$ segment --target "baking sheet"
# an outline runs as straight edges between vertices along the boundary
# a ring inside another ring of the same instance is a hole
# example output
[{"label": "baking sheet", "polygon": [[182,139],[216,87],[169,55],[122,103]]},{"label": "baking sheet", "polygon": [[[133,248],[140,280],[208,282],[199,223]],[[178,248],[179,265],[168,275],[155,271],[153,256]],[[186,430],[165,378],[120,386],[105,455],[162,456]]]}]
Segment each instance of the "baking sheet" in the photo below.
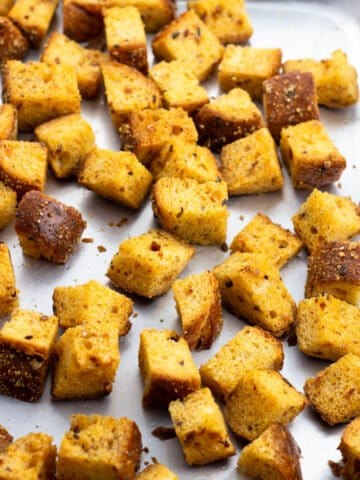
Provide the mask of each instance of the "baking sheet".
[{"label": "baking sheet", "polygon": [[[167,411],[144,410],[141,405],[142,385],[137,364],[138,338],[142,329],[148,327],[181,329],[171,292],[165,295],[152,301],[136,301],[135,310],[138,316],[132,319],[133,326],[126,338],[121,340],[121,363],[112,394],[103,400],[82,402],[52,402],[50,395],[50,381],[40,402],[31,405],[8,397],[0,397],[0,422],[16,437],[35,431],[43,431],[53,435],[57,444],[68,427],[70,414],[75,413],[127,416],[135,420],[141,429],[144,444],[150,451],[142,456],[142,466],[153,457],[169,466],[184,480],[243,479],[236,469],[237,456],[226,462],[205,467],[191,468],[186,465],[177,438],[163,442],[151,436],[151,431],[157,426],[172,426]],[[21,291],[20,300],[22,308],[31,308],[49,315],[52,311],[52,291],[55,286],[82,284],[93,278],[108,284],[105,274],[110,261],[120,242],[129,237],[140,234],[155,226],[149,201],[135,214],[95,195],[71,181],[59,182],[49,173],[46,193],[79,209],[89,224],[83,236],[93,238],[93,243],[82,243],[66,265],[59,266],[23,256],[12,225],[0,233],[0,240],[6,242],[10,247],[18,285]],[[262,1],[247,1],[255,32],[250,45],[261,47],[282,47],[285,59],[308,57],[325,58],[338,47],[347,52],[351,62],[360,72],[360,4],[359,0],[277,1],[266,0]],[[326,480],[334,478],[327,464],[328,459],[338,460],[337,448],[343,427],[326,427],[308,407],[289,427],[302,451],[302,469],[305,480]],[[321,118],[339,149],[347,158],[348,166],[341,180],[341,185],[333,185],[329,191],[343,195],[352,195],[355,201],[359,201],[360,107],[356,106],[340,111],[331,111],[321,108]],[[286,227],[292,228],[290,219],[309,192],[294,191],[284,170],[286,184],[282,192],[278,193],[231,198],[228,234],[228,243],[257,212],[263,212]],[[111,122],[103,95],[96,101],[83,101],[82,113],[93,127],[99,147],[117,150],[120,145],[120,140]],[[300,391],[306,379],[325,367],[328,363],[309,359],[285,343],[285,364],[282,373]],[[283,279],[296,301],[302,300],[306,273],[306,256],[304,252],[282,271]],[[228,256],[217,247],[197,247],[197,253],[182,275],[200,272],[223,261]],[[243,322],[224,311],[224,328],[210,351],[194,352],[194,358],[198,366],[210,357],[240,329],[244,326]],[[211,96],[219,93],[215,81],[207,83]],[[61,29],[59,14],[54,23],[54,29]],[[96,248],[101,245],[106,246],[106,252],[100,254]],[[114,226],[123,218],[129,221],[120,227]],[[239,454],[242,443],[233,438]],[[180,11],[184,10],[185,2],[178,2]]]}]

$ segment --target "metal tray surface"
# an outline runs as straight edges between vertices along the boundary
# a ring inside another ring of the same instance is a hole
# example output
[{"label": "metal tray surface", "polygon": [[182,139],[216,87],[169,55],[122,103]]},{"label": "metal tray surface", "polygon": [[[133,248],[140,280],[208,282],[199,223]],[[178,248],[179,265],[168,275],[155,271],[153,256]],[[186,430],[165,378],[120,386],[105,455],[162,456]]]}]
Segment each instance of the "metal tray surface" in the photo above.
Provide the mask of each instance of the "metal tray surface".
[{"label": "metal tray surface", "polygon": [[[186,465],[177,438],[163,442],[151,435],[151,431],[157,426],[172,426],[167,411],[146,410],[141,407],[142,386],[137,359],[139,333],[144,327],[171,328],[181,331],[171,292],[165,295],[152,301],[136,301],[135,310],[139,316],[132,318],[133,325],[130,332],[121,342],[121,363],[112,394],[103,400],[82,402],[55,402],[50,399],[50,380],[40,402],[29,404],[6,397],[0,397],[0,422],[16,437],[35,431],[43,431],[53,435],[57,445],[68,428],[70,414],[77,413],[128,416],[137,422],[142,432],[143,443],[151,452],[142,455],[142,466],[153,457],[167,465],[184,480],[244,479],[236,470],[237,455],[227,462],[199,468],[191,468]],[[50,173],[45,192],[79,209],[89,224],[83,236],[93,238],[95,243],[82,243],[66,265],[60,266],[23,256],[12,224],[0,233],[0,240],[6,242],[10,247],[18,285],[21,291],[20,300],[22,308],[31,308],[49,315],[52,311],[52,291],[55,286],[81,284],[93,278],[108,284],[105,274],[110,261],[120,242],[129,237],[143,233],[155,225],[149,201],[138,212],[133,213],[101,198],[71,181],[59,182]],[[335,49],[341,48],[347,52],[351,62],[360,72],[360,4],[359,0],[275,1],[249,1],[248,6],[255,32],[250,45],[262,47],[282,47],[285,59],[308,57],[325,58]],[[327,464],[329,459],[339,460],[338,446],[343,427],[328,427],[308,408],[289,426],[302,451],[302,469],[305,480],[328,480],[334,478]],[[331,186],[330,191],[345,196],[351,195],[355,201],[359,202],[360,134],[360,107],[356,106],[339,111],[332,111],[321,108],[321,117],[335,143],[348,160],[348,166],[339,184]],[[228,236],[228,243],[257,212],[263,212],[286,227],[292,228],[290,220],[309,192],[294,191],[285,170],[286,184],[282,192],[257,196],[231,197]],[[119,150],[120,140],[111,122],[103,94],[97,101],[83,101],[82,113],[90,122],[95,132],[98,145],[103,148]],[[309,359],[294,347],[289,347],[285,342],[285,363],[282,374],[300,391],[306,379],[325,367],[328,363]],[[286,284],[296,301],[302,300],[306,275],[306,254],[303,252],[281,272]],[[217,247],[197,247],[195,256],[181,276],[200,272],[221,262],[228,256]],[[224,328],[210,350],[193,353],[198,366],[209,358],[243,326],[244,322],[224,311]],[[206,83],[212,96],[219,95],[218,88],[214,79]],[[110,227],[125,217],[129,222],[120,227]],[[53,28],[61,29],[59,13]],[[106,246],[106,252],[100,254],[96,248],[100,245]],[[233,438],[239,454],[242,443]],[[180,12],[185,8],[185,2],[178,2]]]}]

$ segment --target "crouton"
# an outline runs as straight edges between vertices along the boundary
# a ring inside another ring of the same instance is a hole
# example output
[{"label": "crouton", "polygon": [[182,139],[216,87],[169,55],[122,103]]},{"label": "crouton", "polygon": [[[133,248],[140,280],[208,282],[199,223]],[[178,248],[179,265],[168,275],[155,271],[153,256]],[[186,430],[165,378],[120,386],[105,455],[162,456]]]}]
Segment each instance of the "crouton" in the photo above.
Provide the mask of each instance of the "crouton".
[{"label": "crouton", "polygon": [[309,258],[308,269],[308,274],[305,291],[306,298],[317,296],[327,293],[356,306],[360,306],[360,242],[336,241],[322,244],[312,254]]},{"label": "crouton", "polygon": [[140,460],[142,445],[141,434],[135,422],[125,417],[118,418],[96,415],[78,415],[72,415],[70,430],[65,433],[60,445],[57,468],[57,480],[96,480],[100,478],[107,479],[134,479]]},{"label": "crouton", "polygon": [[97,281],[92,280],[84,284],[74,286],[56,287],[53,293],[53,307],[54,313],[58,318],[60,326],[65,329],[79,325],[88,325],[95,328],[112,330],[117,328],[119,336],[123,336],[127,334],[131,327],[130,316],[133,310],[133,301],[125,296],[103,285]]},{"label": "crouton", "polygon": [[195,117],[195,121],[199,134],[199,143],[210,148],[215,151],[220,151],[222,146],[232,142],[249,134],[263,127],[263,122],[261,112],[252,101],[248,93],[244,90],[238,88],[232,90],[227,94],[223,95],[203,106],[199,112]]},{"label": "crouton", "polygon": [[265,80],[263,84],[263,103],[267,125],[272,135],[277,142],[280,138],[282,128],[300,123],[319,119],[319,112],[316,91],[314,81],[311,73],[290,72],[285,74],[276,76],[272,78]]},{"label": "crouton", "polygon": [[116,372],[120,362],[120,355],[118,343],[118,333],[117,328],[108,329],[100,329],[86,324],[67,329],[56,344],[54,352],[54,367],[51,393],[54,399],[61,400],[81,400],[98,398],[109,394],[112,390],[112,385],[115,379]]},{"label": "crouton", "polygon": [[278,157],[276,145],[269,131],[265,128],[261,128],[253,133],[223,147],[221,153],[221,158],[222,166],[220,170],[224,180],[228,183],[229,196],[249,194],[257,194],[276,191],[282,189],[284,182]]},{"label": "crouton", "polygon": [[48,148],[48,160],[51,168],[57,178],[66,178],[77,173],[78,168],[81,164],[95,143],[95,137],[92,129],[89,123],[79,114],[73,114],[60,117],[40,125],[35,130],[35,134],[38,140]]},{"label": "crouton", "polygon": [[341,452],[342,456],[342,461],[339,466],[340,474],[344,479],[351,480],[357,480],[359,475],[359,471],[358,467],[360,459],[360,451],[359,447],[360,439],[360,418],[356,418],[345,428],[342,435],[340,444],[338,448]]},{"label": "crouton", "polygon": [[16,140],[17,136],[17,110],[13,105],[9,104],[4,104],[0,106],[0,140]]},{"label": "crouton", "polygon": [[53,198],[39,192],[31,191],[24,196],[18,206],[15,227],[24,254],[37,259],[42,258],[55,263],[66,263],[75,246],[79,241],[86,226],[86,223],[79,212],[74,208],[57,201]]},{"label": "crouton", "polygon": [[133,151],[139,160],[146,165],[159,155],[160,151],[164,144],[175,139],[179,139],[189,143],[197,143],[198,135],[193,121],[183,109],[172,108],[168,110],[162,109],[151,110],[151,109],[130,113],[127,125],[123,125],[120,131],[123,141],[123,149]]},{"label": "crouton", "polygon": [[47,377],[49,366],[55,343],[58,330],[58,319],[54,316],[49,317],[33,311],[25,310],[18,310],[12,313],[10,321],[6,322],[0,331],[0,393],[12,397],[25,401],[32,402],[38,400],[42,395]]},{"label": "crouton", "polygon": [[244,47],[232,45],[228,45],[225,50],[224,56],[219,67],[218,79],[221,88],[225,91],[238,87],[247,91],[253,99],[262,100],[262,85],[264,81],[278,74],[281,66],[282,54],[281,49],[263,49],[251,47]]},{"label": "crouton", "polygon": [[190,70],[180,61],[163,62],[163,61],[152,67],[149,72],[150,76],[160,89],[166,107],[182,108],[186,111],[191,112],[196,111],[209,101],[208,93],[200,84],[194,73]]},{"label": "crouton", "polygon": [[137,69],[146,74],[148,70],[147,50],[146,37],[143,23],[138,9],[132,6],[120,8],[115,6],[104,10],[104,17],[106,40],[110,56],[112,59]]},{"label": "crouton", "polygon": [[307,404],[306,398],[300,393],[283,377],[278,372],[271,370],[251,370],[243,373],[235,389],[230,395],[227,400],[225,408],[225,414],[229,427],[235,434],[248,440],[254,440],[274,423],[279,423],[285,425],[291,422],[296,416],[300,414]]},{"label": "crouton", "polygon": [[264,330],[258,327],[253,327],[247,326],[241,330],[228,342],[219,350],[215,356],[210,359],[200,367],[200,372],[202,383],[210,388],[214,394],[224,400],[232,393],[242,375],[245,371],[262,369],[269,370],[281,370],[283,365],[284,355],[281,342]]},{"label": "crouton", "polygon": [[200,388],[201,382],[198,370],[192,358],[190,350],[187,342],[173,331],[167,330],[146,329],[141,332],[138,358],[140,371],[144,382],[144,389],[142,402],[144,406],[159,407],[167,406],[169,402],[178,398],[182,398]]},{"label": "crouton", "polygon": [[3,71],[3,102],[12,104],[17,109],[18,115],[18,126],[20,131],[25,132],[31,131],[37,126],[54,118],[67,114],[80,112],[80,95],[78,90],[76,72],[73,67],[66,65],[51,65],[41,62],[35,62],[24,64],[15,60],[10,60],[6,62]]},{"label": "crouton", "polygon": [[266,430],[256,439],[250,444],[246,446],[242,451],[238,461],[238,467],[241,472],[253,478],[260,478],[263,480],[285,479],[298,480],[302,480],[302,476],[300,464],[300,450],[288,429],[281,424],[275,423]]},{"label": "crouton", "polygon": [[215,267],[213,271],[219,282],[221,298],[224,305],[238,317],[244,318],[250,323],[260,326],[277,337],[283,336],[293,322],[296,308],[294,301],[283,283],[278,270],[268,258],[258,253],[245,253],[235,252],[221,264]]},{"label": "crouton", "polygon": [[15,191],[5,185],[4,183],[0,182],[0,230],[6,227],[15,217],[17,201],[17,196]]},{"label": "crouton", "polygon": [[179,480],[176,474],[168,469],[167,467],[159,463],[155,463],[146,467],[145,469],[136,476],[136,480]]},{"label": "crouton", "polygon": [[349,353],[317,374],[316,376],[307,380],[304,387],[305,392],[313,409],[319,414],[322,419],[330,425],[345,423],[360,415],[360,357],[351,353]]},{"label": "crouton", "polygon": [[10,434],[6,429],[6,428],[1,425],[0,426],[0,453],[2,452],[12,443],[13,439],[13,438]]},{"label": "crouton", "polygon": [[182,271],[193,256],[195,252],[194,248],[166,232],[159,230],[152,230],[147,233],[124,241],[120,244],[119,249],[112,260],[107,275],[116,286],[126,291],[150,298],[161,295],[169,290],[172,284]]},{"label": "crouton", "polygon": [[6,16],[14,4],[14,0],[2,0],[0,4],[0,15],[2,16]]},{"label": "crouton", "polygon": [[83,163],[78,176],[79,183],[100,195],[130,208],[135,209],[139,208],[149,193],[153,178],[150,172],[139,162],[134,154],[130,152],[115,152],[108,150],[104,150],[94,147],[86,157]]},{"label": "crouton", "polygon": [[56,461],[56,446],[52,444],[53,438],[46,434],[42,433],[31,433],[19,438],[8,446],[6,450],[0,453],[0,480],[16,480],[22,478],[28,480],[32,479],[53,480],[55,475]]},{"label": "crouton", "polygon": [[191,349],[209,349],[221,330],[223,323],[221,304],[218,282],[216,278],[212,272],[206,271],[199,274],[191,275],[183,279],[176,280],[172,286],[173,294],[177,311],[181,320],[184,337]]},{"label": "crouton", "polygon": [[11,260],[10,252],[8,248],[4,242],[0,242],[0,317],[10,314],[18,305],[18,290],[16,289],[16,285],[14,272]]},{"label": "crouton", "polygon": [[25,56],[28,51],[29,47],[28,41],[26,37],[24,37],[20,30],[15,26],[11,20],[6,17],[0,17],[0,64],[4,63],[7,59],[16,59],[21,60]]},{"label": "crouton", "polygon": [[226,241],[228,212],[227,207],[227,186],[225,182],[206,182],[200,183],[193,179],[183,178],[163,177],[157,181],[152,190],[152,202],[154,214],[160,225],[169,232],[188,242],[203,245],[221,245]]},{"label": "crouton", "polygon": [[307,299],[300,302],[298,306],[296,322],[296,335],[298,348],[307,355],[324,359],[335,361],[348,353],[352,353],[360,356],[360,333],[358,328],[360,320],[360,310],[355,307],[330,295]]},{"label": "crouton", "polygon": [[278,224],[273,222],[269,217],[259,212],[246,226],[246,227],[235,236],[230,246],[232,253],[236,251],[252,253],[259,253],[265,255],[276,267],[280,269],[286,265],[291,259],[297,255],[302,248],[303,244],[299,237],[289,231]]},{"label": "crouton", "polygon": [[58,4],[58,0],[17,0],[15,4],[8,14],[9,17],[28,39],[29,42],[32,48],[39,48],[50,27],[51,21],[55,13]]},{"label": "crouton", "polygon": [[156,57],[168,61],[177,60],[181,61],[188,70],[193,72],[200,81],[205,80],[212,72],[221,59],[224,49],[220,42],[193,10],[189,10],[181,15],[168,25],[163,28],[154,38],[152,44],[153,50]]},{"label": "crouton", "polygon": [[347,56],[342,50],[338,49],[332,53],[330,58],[319,62],[312,59],[291,60],[284,63],[283,67],[285,72],[297,71],[302,72],[309,72],[313,75],[319,104],[331,108],[342,108],[358,102],[359,94],[356,69],[349,63]]},{"label": "crouton", "polygon": [[356,235],[360,232],[360,207],[349,198],[339,196],[314,189],[302,205],[297,213],[292,219],[294,226],[296,232],[303,241],[310,252],[314,251],[322,242],[339,241],[346,240]]},{"label": "crouton", "polygon": [[68,37],[78,42],[83,42],[99,35],[103,32],[104,26],[103,18],[101,12],[104,5],[103,0],[63,0],[63,31]]},{"label": "crouton", "polygon": [[228,0],[188,0],[188,8],[194,10],[201,20],[206,24],[209,29],[218,39],[222,44],[231,43],[243,43],[250,39],[253,33],[250,17],[246,12],[244,0],[235,0],[230,3]]},{"label": "crouton", "polygon": [[235,450],[227,431],[222,413],[212,396],[211,391],[207,388],[203,388],[187,396],[182,400],[177,400],[170,403],[169,410],[176,434],[183,450],[186,462],[190,465],[203,465],[222,460],[235,455]]}]

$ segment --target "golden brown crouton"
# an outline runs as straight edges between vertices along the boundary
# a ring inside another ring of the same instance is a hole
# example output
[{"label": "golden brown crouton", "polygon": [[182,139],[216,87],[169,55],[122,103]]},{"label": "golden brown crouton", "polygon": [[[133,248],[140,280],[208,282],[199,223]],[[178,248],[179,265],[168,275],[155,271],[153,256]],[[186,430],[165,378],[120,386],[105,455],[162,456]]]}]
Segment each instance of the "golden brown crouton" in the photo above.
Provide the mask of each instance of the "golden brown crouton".
[{"label": "golden brown crouton", "polygon": [[0,106],[0,140],[16,140],[17,136],[17,130],[18,126],[17,117],[17,110],[13,105],[9,104],[4,104]]},{"label": "golden brown crouton", "polygon": [[155,463],[146,467],[145,469],[136,476],[136,480],[179,480],[177,476],[174,472],[170,471],[167,467],[159,463]]},{"label": "golden brown crouton", "polygon": [[0,230],[6,227],[15,217],[17,201],[17,196],[15,191],[5,185],[4,183],[0,182]]},{"label": "golden brown crouton", "polygon": [[341,452],[342,456],[342,461],[339,466],[339,472],[342,477],[347,480],[358,480],[359,475],[360,447],[359,449],[360,441],[360,418],[356,418],[345,428],[341,438],[340,444],[338,448]]},{"label": "golden brown crouton", "polygon": [[220,409],[213,398],[211,392],[208,388],[203,388],[191,394],[190,394],[182,400],[177,400],[170,403],[169,410],[175,429],[176,434],[183,450],[186,462],[190,465],[203,465],[225,459],[235,454],[235,450],[232,444],[226,428],[223,416]]},{"label": "golden brown crouton", "polygon": [[4,242],[0,242],[0,317],[10,314],[18,305],[18,291],[16,288],[15,277],[13,268],[11,260],[10,252],[8,248]]},{"label": "golden brown crouton", "polygon": [[101,34],[104,28],[103,18],[101,12],[104,5],[104,0],[63,0],[63,27],[64,33],[70,38],[78,42],[83,42],[89,39],[97,36]]},{"label": "golden brown crouton", "polygon": [[13,439],[13,438],[6,429],[6,428],[1,425],[0,426],[0,453],[2,452],[12,443]]},{"label": "golden brown crouton", "polygon": [[26,54],[29,48],[28,40],[23,35],[19,29],[15,26],[11,20],[6,17],[0,17],[0,63],[2,63],[9,59],[17,59],[21,60]]},{"label": "golden brown crouton", "polygon": [[0,5],[0,15],[3,16],[7,15],[7,14],[15,3],[15,0],[1,0]]}]

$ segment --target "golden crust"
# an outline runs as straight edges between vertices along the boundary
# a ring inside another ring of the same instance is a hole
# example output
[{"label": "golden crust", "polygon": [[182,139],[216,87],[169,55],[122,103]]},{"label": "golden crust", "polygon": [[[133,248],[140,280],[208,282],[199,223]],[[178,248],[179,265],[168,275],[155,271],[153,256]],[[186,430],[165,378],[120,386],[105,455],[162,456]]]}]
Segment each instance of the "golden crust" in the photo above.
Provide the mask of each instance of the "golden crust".
[{"label": "golden crust", "polygon": [[29,48],[28,40],[24,37],[19,29],[13,24],[11,20],[6,17],[0,17],[0,64],[8,59],[22,59],[26,54]]}]

